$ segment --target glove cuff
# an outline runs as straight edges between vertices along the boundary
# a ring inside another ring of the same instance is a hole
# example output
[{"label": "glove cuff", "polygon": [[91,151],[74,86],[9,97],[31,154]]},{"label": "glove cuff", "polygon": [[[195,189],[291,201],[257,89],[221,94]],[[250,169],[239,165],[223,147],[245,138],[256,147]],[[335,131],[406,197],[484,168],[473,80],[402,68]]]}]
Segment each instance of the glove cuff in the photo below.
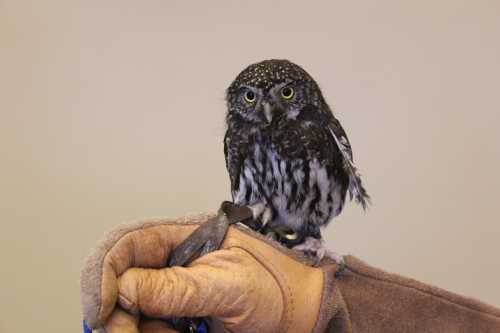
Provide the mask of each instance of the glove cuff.
[{"label": "glove cuff", "polygon": [[458,295],[411,279],[388,273],[368,265],[353,256],[345,256],[346,268],[338,278],[334,277],[336,271],[327,265],[323,267],[325,274],[325,282],[317,325],[313,333],[334,332],[350,333],[355,332],[500,332],[500,310],[476,300]]}]

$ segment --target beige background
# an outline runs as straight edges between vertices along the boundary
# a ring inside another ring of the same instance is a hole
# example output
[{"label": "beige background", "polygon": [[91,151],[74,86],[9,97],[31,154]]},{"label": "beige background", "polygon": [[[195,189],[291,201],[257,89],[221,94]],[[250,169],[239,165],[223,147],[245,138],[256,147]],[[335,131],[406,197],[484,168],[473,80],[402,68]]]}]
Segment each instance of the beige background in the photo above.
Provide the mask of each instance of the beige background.
[{"label": "beige background", "polygon": [[120,222],[213,210],[229,194],[222,150],[225,87],[246,64],[271,57],[288,58],[304,66],[318,81],[350,135],[357,161],[374,204],[367,214],[352,205],[325,233],[330,245],[339,251],[352,253],[374,265],[428,282],[500,306],[499,224],[500,162],[500,3],[496,1],[329,1],[321,3],[301,1],[198,1],[0,1],[0,204],[1,220],[0,243],[0,332],[78,332],[80,323],[78,278],[82,260],[104,232]]}]

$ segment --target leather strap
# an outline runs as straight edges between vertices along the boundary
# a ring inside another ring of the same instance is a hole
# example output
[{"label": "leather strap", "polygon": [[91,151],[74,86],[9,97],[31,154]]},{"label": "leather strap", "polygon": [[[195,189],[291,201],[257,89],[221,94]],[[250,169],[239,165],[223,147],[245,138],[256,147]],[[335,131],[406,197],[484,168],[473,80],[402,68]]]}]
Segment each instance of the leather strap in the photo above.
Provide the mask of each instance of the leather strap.
[{"label": "leather strap", "polygon": [[190,262],[198,257],[218,249],[224,240],[229,225],[246,220],[252,217],[252,212],[247,206],[240,206],[228,201],[224,201],[221,205],[217,216],[207,221],[199,227],[180,244],[174,249],[167,263],[167,267],[178,266],[185,266]]},{"label": "leather strap", "polygon": [[[224,201],[220,207],[217,215],[200,226],[193,232],[180,244],[174,249],[167,263],[167,267],[178,266],[185,266],[195,259],[203,255],[219,249],[231,224],[244,221],[253,217],[252,211],[247,206],[240,206],[228,201]],[[172,323],[177,331],[184,333],[190,333],[197,332],[200,325],[208,326],[209,319],[199,318],[173,318]]]},{"label": "leather strap", "polygon": [[253,217],[252,212],[247,206],[240,206],[228,201],[224,201],[221,205],[219,211],[224,213],[227,217],[230,225],[235,223],[244,221]]}]

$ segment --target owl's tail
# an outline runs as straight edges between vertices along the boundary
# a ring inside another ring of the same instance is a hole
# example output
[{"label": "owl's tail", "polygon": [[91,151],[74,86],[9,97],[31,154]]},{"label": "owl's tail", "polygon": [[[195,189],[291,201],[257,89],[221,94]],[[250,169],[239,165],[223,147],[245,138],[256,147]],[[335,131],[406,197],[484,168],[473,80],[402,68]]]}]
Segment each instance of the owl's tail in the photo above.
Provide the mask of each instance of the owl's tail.
[{"label": "owl's tail", "polygon": [[344,168],[347,172],[349,177],[349,182],[348,189],[351,201],[354,198],[356,202],[362,206],[365,211],[371,202],[370,197],[367,192],[362,183],[360,175],[357,170],[357,169],[350,160],[344,158],[344,164]]}]

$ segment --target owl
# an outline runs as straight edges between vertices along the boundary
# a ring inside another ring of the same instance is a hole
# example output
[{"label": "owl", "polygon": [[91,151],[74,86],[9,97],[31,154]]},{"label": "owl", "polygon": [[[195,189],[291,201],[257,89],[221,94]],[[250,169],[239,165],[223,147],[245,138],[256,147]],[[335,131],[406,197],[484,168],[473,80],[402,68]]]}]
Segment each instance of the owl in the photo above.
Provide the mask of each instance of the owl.
[{"label": "owl", "polygon": [[341,257],[324,248],[320,230],[342,212],[347,194],[365,209],[370,200],[353,161],[352,149],[346,134],[339,121],[335,118],[318,85],[305,70],[290,61],[272,59],[253,64],[244,69],[229,86],[226,94],[227,110],[226,119],[227,129],[224,139],[224,150],[226,165],[229,175],[233,200],[236,204],[249,206],[253,212],[254,218],[249,225],[286,245],[306,252],[320,259],[327,254],[339,263]]}]

